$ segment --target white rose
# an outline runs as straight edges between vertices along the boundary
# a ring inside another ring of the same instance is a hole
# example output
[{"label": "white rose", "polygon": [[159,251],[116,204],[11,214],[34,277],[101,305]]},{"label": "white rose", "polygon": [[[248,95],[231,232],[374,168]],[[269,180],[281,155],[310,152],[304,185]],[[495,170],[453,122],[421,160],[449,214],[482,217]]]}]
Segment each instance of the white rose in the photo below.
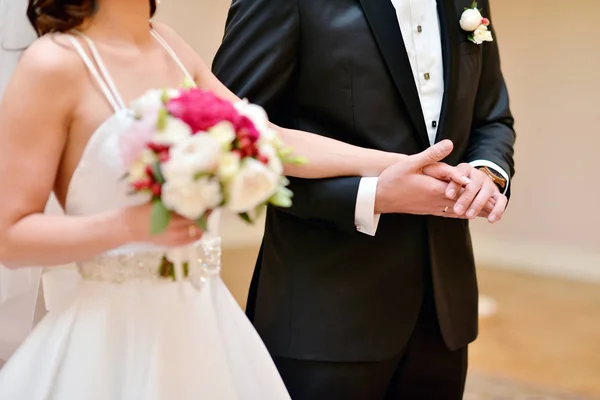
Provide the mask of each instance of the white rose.
[{"label": "white rose", "polygon": [[231,149],[232,143],[236,137],[236,133],[233,125],[228,121],[223,121],[212,127],[208,132],[211,136],[215,138],[221,145],[224,150],[228,150]]},{"label": "white rose", "polygon": [[482,23],[483,18],[478,9],[472,8],[473,9],[468,9],[463,12],[460,21],[460,25],[463,30],[468,32],[472,32],[476,30]]},{"label": "white rose", "polygon": [[[130,108],[139,118],[147,113],[157,113],[159,109],[164,106],[163,101],[163,97],[165,94],[164,90],[153,89],[148,91],[142,96],[132,102]],[[179,91],[172,89],[166,91],[166,94],[169,99],[175,97],[179,95]]]},{"label": "white rose", "polygon": [[150,90],[140,97],[132,102],[130,106],[131,110],[138,116],[142,116],[148,112],[155,112],[154,110],[158,111],[163,105],[162,98],[162,90]]},{"label": "white rose", "polygon": [[267,134],[270,127],[268,116],[265,110],[261,107],[257,105],[250,103],[246,100],[238,102],[234,105],[238,113],[250,119],[255,126],[261,136]]},{"label": "white rose", "polygon": [[244,160],[239,171],[229,183],[227,189],[228,199],[226,207],[236,213],[241,213],[251,211],[268,200],[277,191],[278,187],[279,176],[274,173],[262,163],[254,159],[249,158]]},{"label": "white rose", "polygon": [[480,25],[473,33],[473,42],[477,44],[481,44],[484,42],[489,41],[493,41],[492,34],[485,25]]},{"label": "white rose", "polygon": [[159,144],[170,145],[174,145],[182,142],[186,140],[192,136],[192,132],[191,128],[187,124],[180,120],[176,118],[171,117],[167,117],[165,128],[161,131],[158,131],[153,137],[153,142]]},{"label": "white rose", "polygon": [[259,147],[259,153],[265,156],[269,159],[268,167],[278,176],[283,174],[283,166],[280,160],[274,147],[268,144],[264,144]]},{"label": "white rose", "polygon": [[222,201],[221,184],[214,179],[204,177],[195,181],[183,179],[174,181],[166,182],[163,186],[161,198],[166,208],[173,211],[182,216],[191,220],[196,220],[202,216],[207,210],[217,208]]},{"label": "white rose", "polygon": [[222,155],[219,164],[218,170],[217,174],[221,180],[226,181],[232,178],[238,171],[240,167],[241,158],[239,154],[231,152],[227,152]]},{"label": "white rose", "polygon": [[278,135],[277,131],[271,128],[270,128],[265,131],[265,133],[260,136],[258,143],[259,146],[265,144],[270,145],[276,147],[283,147],[283,144],[281,140]]},{"label": "white rose", "polygon": [[181,142],[176,144],[171,148],[169,160],[162,165],[161,171],[166,181],[187,180],[192,179],[197,173],[213,173],[218,167],[221,154],[221,149],[220,144],[215,138],[203,133],[199,133],[189,137]]}]

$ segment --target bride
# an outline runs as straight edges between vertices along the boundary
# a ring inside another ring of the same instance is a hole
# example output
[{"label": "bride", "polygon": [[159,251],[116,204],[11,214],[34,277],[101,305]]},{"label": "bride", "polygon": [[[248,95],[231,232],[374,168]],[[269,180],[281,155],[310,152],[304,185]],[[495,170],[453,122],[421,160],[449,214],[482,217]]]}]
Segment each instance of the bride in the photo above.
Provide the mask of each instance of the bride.
[{"label": "bride", "polygon": [[[218,81],[188,45],[168,26],[147,23],[156,10],[155,0],[29,0],[28,16],[40,38],[27,50],[9,84],[0,107],[0,185],[4,200],[0,213],[0,263],[12,268],[61,265],[76,261],[81,278],[75,298],[63,309],[51,311],[0,372],[0,399],[57,400],[278,399],[290,398],[261,340],[220,279],[220,242],[218,234],[218,211],[212,214],[207,233],[189,229],[194,223],[179,217],[173,219],[165,234],[149,236],[150,206],[144,199],[128,196],[117,146],[119,136],[133,121],[126,104],[152,87],[175,87],[186,78],[230,101],[240,101]],[[310,156],[305,166],[286,166],[286,175],[308,178],[321,178],[345,175],[375,175],[392,165],[421,165],[426,173],[441,179],[462,182],[464,178],[439,161],[452,151],[451,143],[445,141],[420,154],[410,157],[359,148],[304,132],[278,129],[283,140],[300,155]],[[202,285],[192,281],[176,282],[160,278],[158,269],[166,248],[191,245],[203,266]],[[65,215],[44,215],[44,205],[52,192],[65,210]]]}]

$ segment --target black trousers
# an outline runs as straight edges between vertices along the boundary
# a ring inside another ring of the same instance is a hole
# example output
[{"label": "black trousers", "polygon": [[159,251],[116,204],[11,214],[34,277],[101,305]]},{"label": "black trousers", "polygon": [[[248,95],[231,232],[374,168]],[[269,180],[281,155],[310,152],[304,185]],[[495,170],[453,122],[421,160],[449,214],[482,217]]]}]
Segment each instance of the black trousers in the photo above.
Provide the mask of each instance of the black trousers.
[{"label": "black trousers", "polygon": [[311,361],[281,358],[275,358],[275,362],[286,386],[293,400],[460,400],[463,396],[468,363],[468,352],[466,348],[455,351],[448,350],[442,338],[438,322],[431,290],[426,290],[420,314],[412,335],[403,352],[390,360],[378,362],[329,362]]}]

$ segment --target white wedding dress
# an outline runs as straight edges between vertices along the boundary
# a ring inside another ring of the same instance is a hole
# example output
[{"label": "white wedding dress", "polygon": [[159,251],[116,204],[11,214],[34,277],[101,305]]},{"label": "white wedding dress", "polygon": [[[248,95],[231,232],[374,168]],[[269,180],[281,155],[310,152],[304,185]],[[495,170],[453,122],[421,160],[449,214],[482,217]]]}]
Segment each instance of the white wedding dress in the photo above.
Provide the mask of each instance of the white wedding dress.
[{"label": "white wedding dress", "polygon": [[[218,216],[216,212],[209,222],[209,230],[201,241],[186,250],[197,256],[190,268],[190,277],[178,282],[158,276],[158,269],[166,250],[142,244],[124,246],[77,265],[81,276],[76,293],[62,308],[51,310],[0,372],[0,400],[156,400],[242,399],[253,400],[289,399],[289,395],[262,341],[220,278],[220,239],[217,232]],[[88,215],[138,204],[146,199],[130,196],[125,182],[120,179],[124,171],[119,154],[119,137],[131,124],[132,118],[91,41],[81,35],[82,41],[72,36],[73,44],[115,112],[92,136],[72,177],[66,200],[65,211],[66,215]],[[154,36],[189,78],[184,67],[167,43],[153,31]],[[83,44],[89,46],[91,57],[85,52]]]}]

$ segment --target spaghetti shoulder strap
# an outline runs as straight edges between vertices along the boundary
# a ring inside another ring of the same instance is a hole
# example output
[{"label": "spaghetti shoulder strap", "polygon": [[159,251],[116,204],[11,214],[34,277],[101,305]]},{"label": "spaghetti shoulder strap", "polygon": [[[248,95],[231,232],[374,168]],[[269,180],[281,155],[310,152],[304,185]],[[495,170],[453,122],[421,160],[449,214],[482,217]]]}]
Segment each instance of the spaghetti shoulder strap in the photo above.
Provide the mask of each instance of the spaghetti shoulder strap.
[{"label": "spaghetti shoulder strap", "polygon": [[93,40],[86,35],[74,29],[73,32],[84,40],[87,44],[91,52],[95,62],[98,66],[103,78],[110,90],[113,96],[119,105],[120,108],[126,108],[125,102],[123,101],[122,97],[119,92],[102,59]]},{"label": "spaghetti shoulder strap", "polygon": [[72,35],[68,35],[75,49],[88,69],[93,78],[95,79],[104,95],[111,106],[115,112],[118,112],[121,108],[119,104],[114,95],[109,88],[98,71],[96,67],[90,58],[87,54],[83,47],[76,38]]},{"label": "spaghetti shoulder strap", "polygon": [[167,52],[176,63],[184,74],[187,79],[191,82],[195,82],[194,78],[193,78],[170,45],[169,45],[155,29],[151,29],[151,33],[154,37],[161,45]]}]

